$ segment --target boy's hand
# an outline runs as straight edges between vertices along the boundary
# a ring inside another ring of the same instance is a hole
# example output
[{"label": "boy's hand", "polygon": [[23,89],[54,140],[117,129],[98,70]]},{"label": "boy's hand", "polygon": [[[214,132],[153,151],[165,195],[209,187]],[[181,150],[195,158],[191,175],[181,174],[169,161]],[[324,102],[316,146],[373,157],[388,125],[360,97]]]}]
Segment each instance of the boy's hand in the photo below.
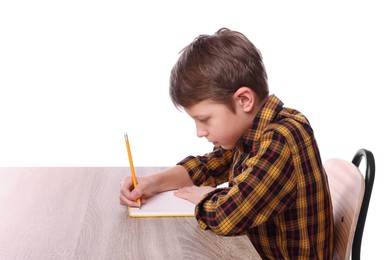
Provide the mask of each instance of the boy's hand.
[{"label": "boy's hand", "polygon": [[204,196],[205,195],[210,192],[214,190],[215,188],[208,186],[199,186],[201,187],[195,186],[188,186],[190,187],[185,187],[178,189],[179,190],[175,192],[174,195],[178,197],[189,201],[195,204],[199,203]]},{"label": "boy's hand", "polygon": [[121,184],[120,193],[120,204],[125,206],[134,207],[138,207],[137,199],[141,197],[141,205],[144,203],[145,199],[153,195],[149,190],[151,190],[152,182],[151,178],[145,177],[141,177],[137,178],[138,182],[137,188],[134,189],[132,178],[131,176],[126,176],[123,180]]},{"label": "boy's hand", "polygon": [[[146,199],[160,192],[177,189],[179,187],[188,187],[194,185],[187,171],[184,167],[180,165],[176,165],[176,166],[166,169],[160,172],[137,178],[137,186],[135,189],[134,187],[131,176],[126,176],[123,180],[120,187],[120,204],[131,207],[138,207],[137,200],[139,197],[141,200],[141,206],[145,201]],[[204,192],[203,194],[208,193]]]}]

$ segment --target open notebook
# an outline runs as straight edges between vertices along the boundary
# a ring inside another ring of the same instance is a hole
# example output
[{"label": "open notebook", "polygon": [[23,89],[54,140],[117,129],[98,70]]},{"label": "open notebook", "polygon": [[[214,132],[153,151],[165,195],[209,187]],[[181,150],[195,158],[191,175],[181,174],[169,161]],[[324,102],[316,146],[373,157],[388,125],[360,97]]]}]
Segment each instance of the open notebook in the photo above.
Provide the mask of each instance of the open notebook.
[{"label": "open notebook", "polygon": [[149,217],[181,217],[194,216],[195,204],[183,199],[177,197],[173,194],[174,190],[156,194],[152,197],[146,200],[142,206],[141,209],[132,207],[128,207],[129,216],[138,218]]}]

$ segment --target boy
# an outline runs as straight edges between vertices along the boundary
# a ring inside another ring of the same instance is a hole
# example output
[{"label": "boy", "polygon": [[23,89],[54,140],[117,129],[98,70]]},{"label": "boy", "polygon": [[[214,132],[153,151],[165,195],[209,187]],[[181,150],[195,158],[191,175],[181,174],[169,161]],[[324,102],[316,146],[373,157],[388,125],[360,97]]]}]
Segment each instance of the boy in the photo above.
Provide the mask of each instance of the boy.
[{"label": "boy", "polygon": [[[189,156],[172,168],[156,174],[140,178],[137,188],[133,189],[131,178],[126,177],[122,183],[120,199],[122,205],[137,207],[136,198],[144,200],[156,193],[172,189],[178,189],[177,196],[197,204],[195,214],[201,229],[211,228],[217,234],[229,236],[247,234],[262,259],[332,259],[333,245],[333,224],[331,200],[327,181],[312,128],[304,115],[293,109],[283,107],[283,103],[274,95],[269,95],[267,77],[260,51],[241,33],[222,28],[215,35],[201,35],[185,48],[171,72],[170,85],[170,96],[175,106],[183,109],[194,119],[198,137],[205,137],[214,144],[214,150],[203,156]],[[214,188],[226,181],[230,184],[228,188]]]}]

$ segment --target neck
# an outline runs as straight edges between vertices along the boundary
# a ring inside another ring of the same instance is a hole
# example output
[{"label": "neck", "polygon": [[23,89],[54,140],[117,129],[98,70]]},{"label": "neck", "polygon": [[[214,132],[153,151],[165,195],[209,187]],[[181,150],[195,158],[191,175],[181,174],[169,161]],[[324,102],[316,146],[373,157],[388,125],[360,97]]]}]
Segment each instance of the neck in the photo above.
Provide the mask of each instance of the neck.
[{"label": "neck", "polygon": [[268,95],[258,101],[253,110],[253,114],[252,115],[254,120],[254,116],[255,118],[257,114],[261,107],[263,107],[263,106],[266,102],[269,96]]}]

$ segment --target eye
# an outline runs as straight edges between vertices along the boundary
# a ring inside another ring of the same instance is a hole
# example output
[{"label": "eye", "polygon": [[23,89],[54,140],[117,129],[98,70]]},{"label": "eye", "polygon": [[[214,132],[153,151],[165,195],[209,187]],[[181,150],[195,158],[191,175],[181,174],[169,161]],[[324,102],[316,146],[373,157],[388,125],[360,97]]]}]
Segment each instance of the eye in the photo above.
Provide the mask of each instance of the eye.
[{"label": "eye", "polygon": [[199,120],[198,118],[199,122],[204,123],[208,123],[206,122],[210,119],[208,118],[199,118]]}]

